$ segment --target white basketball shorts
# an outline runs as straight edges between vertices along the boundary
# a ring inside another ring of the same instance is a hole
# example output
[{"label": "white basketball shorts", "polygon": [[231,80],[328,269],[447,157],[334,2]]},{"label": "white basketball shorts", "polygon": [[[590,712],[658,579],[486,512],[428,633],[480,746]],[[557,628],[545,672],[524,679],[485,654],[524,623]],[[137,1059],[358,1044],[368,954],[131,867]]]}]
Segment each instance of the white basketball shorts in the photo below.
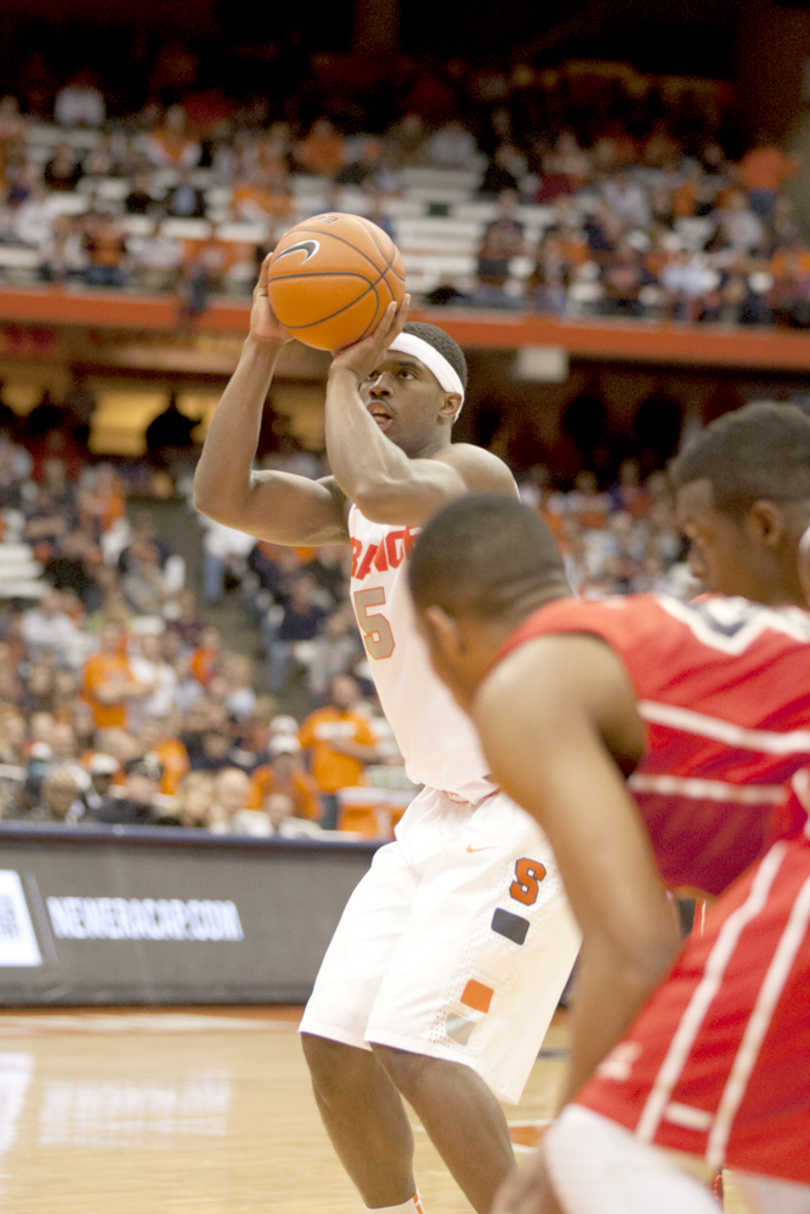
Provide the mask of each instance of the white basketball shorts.
[{"label": "white basketball shorts", "polygon": [[397,829],[397,840],[377,851],[370,870],[351,896],[321,967],[299,1031],[368,1050],[373,1043],[463,1064],[475,1069],[502,1100],[517,1103],[577,956],[581,936],[567,903],[550,846],[534,820],[499,791],[475,806],[425,788],[410,806]]}]

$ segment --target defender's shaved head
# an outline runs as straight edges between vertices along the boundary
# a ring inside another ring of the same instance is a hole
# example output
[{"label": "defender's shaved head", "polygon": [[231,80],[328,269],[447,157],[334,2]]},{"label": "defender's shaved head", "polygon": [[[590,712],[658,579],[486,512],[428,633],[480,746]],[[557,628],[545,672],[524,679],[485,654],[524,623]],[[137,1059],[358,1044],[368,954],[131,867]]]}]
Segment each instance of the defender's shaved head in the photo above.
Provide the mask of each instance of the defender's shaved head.
[{"label": "defender's shaved head", "polygon": [[436,605],[452,617],[469,614],[488,620],[537,606],[542,602],[570,594],[561,556],[547,527],[535,513],[514,499],[499,495],[478,493],[465,495],[442,509],[429,521],[413,549],[409,572],[409,585],[418,610]]},{"label": "defender's shaved head", "polygon": [[791,404],[750,404],[711,423],[672,465],[672,478],[676,489],[705,478],[712,486],[713,503],[717,510],[737,520],[744,518],[757,500],[765,500],[782,503],[810,501],[810,417]]}]

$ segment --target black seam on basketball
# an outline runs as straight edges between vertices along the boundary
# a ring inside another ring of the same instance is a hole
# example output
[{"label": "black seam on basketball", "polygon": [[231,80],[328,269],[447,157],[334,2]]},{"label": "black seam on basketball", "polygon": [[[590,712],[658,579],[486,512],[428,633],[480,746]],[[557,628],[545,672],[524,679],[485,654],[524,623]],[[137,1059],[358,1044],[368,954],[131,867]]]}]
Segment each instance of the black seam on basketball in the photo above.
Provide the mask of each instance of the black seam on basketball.
[{"label": "black seam on basketball", "polygon": [[[377,297],[377,305],[373,320],[358,340],[365,336],[377,321],[380,301],[377,289],[378,284],[385,279],[385,275],[391,267],[390,262],[373,282],[366,278],[358,272],[352,271],[323,271],[285,275],[274,280],[280,282],[307,279],[311,281],[319,277],[356,277],[367,283],[367,289],[358,297],[335,312],[318,320],[311,321],[306,325],[293,325],[284,323],[284,327],[290,330],[305,330],[324,323],[336,317],[365,298],[370,290],[374,290]],[[377,271],[379,267],[363,253]],[[342,241],[356,251],[361,252],[347,241]],[[392,302],[396,302],[396,297],[389,287],[392,297]],[[397,246],[393,246],[394,254]]]},{"label": "black seam on basketball", "polygon": [[[371,323],[357,340],[361,340],[366,335],[376,322],[379,312],[379,294],[375,284],[368,283],[367,290],[355,299],[342,307],[337,311],[305,325],[294,325],[282,322],[285,328],[291,331],[298,330],[307,330],[325,323],[338,316],[365,298],[369,291],[374,291],[377,297],[374,318]],[[313,275],[300,275],[295,277],[313,278]],[[355,275],[362,280],[363,275]],[[335,274],[339,272],[329,272]]]},{"label": "black seam on basketball", "polygon": [[[296,225],[295,230],[297,234],[301,232],[314,232],[346,245],[370,262],[374,269],[378,270],[378,266],[369,255],[346,239],[328,231]],[[391,265],[391,261],[385,269],[387,270]],[[281,253],[285,250],[279,250]]]},{"label": "black seam on basketball", "polygon": [[[361,215],[357,217],[367,226],[369,235],[374,242],[382,257],[385,258],[386,255],[377,238],[374,229],[378,227]],[[398,251],[395,243],[391,241],[394,252],[386,268],[386,274],[390,268],[395,276],[404,283],[407,280],[405,274],[401,274],[394,268],[393,263],[394,257]],[[392,291],[392,299],[396,299],[395,298]]]}]

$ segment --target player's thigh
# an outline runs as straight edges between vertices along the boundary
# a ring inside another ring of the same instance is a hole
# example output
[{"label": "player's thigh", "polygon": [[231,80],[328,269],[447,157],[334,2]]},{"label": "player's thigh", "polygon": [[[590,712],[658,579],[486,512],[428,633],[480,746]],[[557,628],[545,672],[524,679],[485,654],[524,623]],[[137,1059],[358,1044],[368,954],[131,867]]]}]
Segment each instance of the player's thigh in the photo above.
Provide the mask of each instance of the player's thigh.
[{"label": "player's thigh", "polygon": [[322,963],[300,1027],[301,1032],[326,1037],[360,1048],[366,1048],[366,1027],[369,1015],[390,960],[408,922],[418,878],[397,843],[382,847],[375,855],[370,869],[351,895]]},{"label": "player's thigh", "polygon": [[517,1100],[570,973],[579,945],[579,934],[567,903],[551,849],[534,821],[500,793],[483,804],[425,872],[414,897],[410,922],[394,951],[369,1020],[368,1039],[382,1045],[419,1052],[472,1066],[505,1100]]}]

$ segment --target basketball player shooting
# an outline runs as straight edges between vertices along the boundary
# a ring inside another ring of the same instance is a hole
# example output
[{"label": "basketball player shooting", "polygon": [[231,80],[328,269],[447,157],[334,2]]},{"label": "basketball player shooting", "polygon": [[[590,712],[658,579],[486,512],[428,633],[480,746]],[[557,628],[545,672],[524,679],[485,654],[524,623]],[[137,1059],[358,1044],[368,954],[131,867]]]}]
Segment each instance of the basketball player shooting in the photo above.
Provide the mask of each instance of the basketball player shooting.
[{"label": "basketball player shooting", "polygon": [[351,593],[380,699],[413,781],[424,786],[398,825],[396,841],[382,848],[350,900],[323,963],[300,1029],[318,1106],[336,1150],[367,1207],[385,1214],[412,1214],[421,1208],[412,1169],[413,1137],[400,1094],[405,1095],[475,1210],[485,1214],[514,1161],[506,1121],[496,1097],[517,1102],[575,960],[579,939],[547,841],[535,823],[492,783],[472,726],[433,671],[416,628],[406,582],[410,551],[418,531],[439,508],[473,490],[516,499],[514,480],[501,460],[475,446],[451,443],[451,429],[465,398],[466,364],[458,345],[436,326],[405,322],[407,299],[399,313],[392,304],[374,334],[333,356],[326,393],[326,445],[333,476],[315,482],[285,473],[252,471],[261,417],[277,358],[289,338],[269,308],[266,263],[254,294],[249,338],[210,427],[195,477],[195,504],[205,515],[268,541],[289,545],[352,544]]},{"label": "basketball player shooting", "polygon": [[[566,598],[556,546],[537,516],[511,500],[474,495],[450,505],[427,525],[415,548],[409,575],[419,618],[437,669],[474,718],[495,780],[539,821],[551,842],[583,936],[566,1106],[532,1164],[510,1181],[495,1204],[496,1214],[550,1214],[558,1209],[546,1173],[566,1214],[717,1214],[714,1197],[658,1147],[700,1160],[707,1178],[729,1165],[757,1213],[810,1214],[810,841],[808,837],[810,726],[810,623],[798,565],[799,543],[810,518],[810,419],[792,406],[749,406],[711,425],[674,465],[681,520],[693,546],[693,562],[710,594],[688,605],[656,594],[585,603]],[[678,943],[663,884],[720,896],[668,976],[629,1028],[669,965]]]}]

